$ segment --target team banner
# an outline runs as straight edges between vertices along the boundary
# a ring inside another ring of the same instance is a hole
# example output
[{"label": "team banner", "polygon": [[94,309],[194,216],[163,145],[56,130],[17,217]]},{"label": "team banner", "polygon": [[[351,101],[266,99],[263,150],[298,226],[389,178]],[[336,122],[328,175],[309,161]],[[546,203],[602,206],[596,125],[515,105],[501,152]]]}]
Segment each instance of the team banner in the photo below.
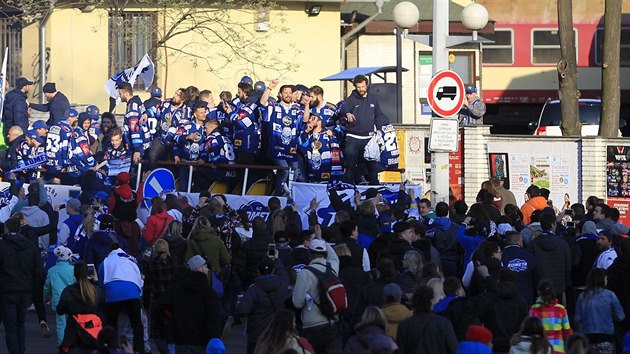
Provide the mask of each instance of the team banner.
[{"label": "team banner", "polygon": [[122,82],[128,82],[133,86],[139,75],[143,79],[145,88],[149,88],[153,82],[155,74],[155,66],[148,54],[145,54],[138,65],[127,69],[114,75],[105,83],[103,87],[110,97],[117,99],[120,97],[116,86]]},{"label": "team banner", "polygon": [[18,172],[21,171],[26,170],[35,169],[44,164],[48,161],[47,156],[43,153],[42,153],[38,155],[25,161],[23,165],[19,166],[16,168],[11,170],[10,173]]},{"label": "team banner", "polygon": [[[330,205],[330,201],[328,195],[328,185],[324,184],[301,183],[297,182],[292,184],[292,197],[301,215],[308,215],[310,212],[310,202],[315,197],[319,203],[317,214],[319,221],[322,225],[330,225],[334,220],[335,211]],[[390,185],[368,186],[362,185],[354,187],[361,193],[363,197],[369,188],[376,188],[383,197],[384,201],[389,204],[394,204],[397,200],[398,192],[400,187],[399,183]],[[352,187],[354,186],[350,184],[345,184],[346,189],[341,189],[335,188],[338,194],[343,201],[348,201],[354,205],[354,195],[355,191]],[[407,185],[405,190],[414,190],[415,196],[422,196],[422,188],[418,185]]]},{"label": "team banner", "polygon": [[[273,196],[259,196],[249,195],[243,196],[237,195],[225,194],[226,199],[229,206],[236,210],[244,210],[247,214],[250,222],[257,216],[263,217],[266,220],[270,213],[267,205],[269,200]],[[187,196],[190,205],[197,205],[199,201],[199,193],[180,193],[178,194]],[[279,197],[282,207],[286,206],[287,198]]]}]

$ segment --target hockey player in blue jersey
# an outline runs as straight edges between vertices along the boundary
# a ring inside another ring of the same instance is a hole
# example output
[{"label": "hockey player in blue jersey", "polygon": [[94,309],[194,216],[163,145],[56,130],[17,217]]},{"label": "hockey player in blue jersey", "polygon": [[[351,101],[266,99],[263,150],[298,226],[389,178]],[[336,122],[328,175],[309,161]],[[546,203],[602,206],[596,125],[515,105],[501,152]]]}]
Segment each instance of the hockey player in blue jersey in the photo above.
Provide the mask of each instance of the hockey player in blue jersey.
[{"label": "hockey player in blue jersey", "polygon": [[154,139],[149,152],[148,157],[151,162],[166,159],[173,144],[176,133],[180,123],[185,123],[184,118],[184,114],[185,108],[183,98],[184,88],[180,88],[176,90],[171,99],[162,103],[158,112],[158,134],[157,132],[158,139]]},{"label": "hockey player in blue jersey", "polygon": [[99,121],[100,115],[100,111],[98,107],[94,105],[89,105],[91,106],[86,107],[85,113],[89,114],[90,120],[88,131],[91,146],[94,145],[98,138],[101,132],[101,124]]},{"label": "hockey player in blue jersey", "polygon": [[[207,108],[205,102],[197,101],[192,108],[193,113],[192,120],[189,124],[181,125],[175,138],[175,142],[173,146],[174,156],[175,163],[184,162],[197,162],[200,158],[201,153],[205,140],[204,124],[206,120]],[[184,181],[188,182],[189,173],[189,169],[186,165],[185,167],[180,168],[179,179],[180,177],[180,187],[184,188]]]},{"label": "hockey player in blue jersey", "polygon": [[146,124],[141,123],[140,119],[144,111],[143,103],[138,96],[134,96],[132,87],[128,82],[123,82],[118,85],[119,94],[121,101],[127,103],[123,125],[123,132],[126,136],[126,140],[130,142],[130,146],[133,151],[133,155],[132,159],[133,163],[138,163],[141,159],[147,146],[150,142],[145,141],[145,131],[148,131]]},{"label": "hockey player in blue jersey", "polygon": [[315,114],[311,114],[305,132],[301,134],[299,142],[299,148],[307,158],[307,181],[310,183],[317,183],[326,182],[330,180],[342,180],[344,175],[343,164],[343,156],[337,139],[334,133],[330,130],[325,129],[321,118]]},{"label": "hockey player in blue jersey", "polygon": [[124,142],[122,130],[117,127],[112,130],[110,136],[110,143],[103,155],[103,161],[108,161],[102,168],[102,169],[107,177],[107,181],[111,184],[116,181],[118,174],[122,172],[129,172],[131,165],[131,158],[130,151],[126,143]]},{"label": "hockey player in blue jersey", "polygon": [[[96,164],[90,149],[90,143],[87,132],[81,128],[76,127],[70,140],[69,157],[67,169],[67,175],[66,180],[62,183],[67,184],[75,184],[80,183],[82,175],[86,173],[89,170],[94,168]],[[86,117],[82,117],[85,121],[85,123],[89,122],[89,118],[86,114]]]},{"label": "hockey player in blue jersey", "polygon": [[233,164],[236,158],[233,145],[230,139],[222,135],[219,122],[215,119],[206,120],[205,127],[205,140],[200,158],[201,162],[213,164],[212,168],[205,167],[197,168],[194,174],[194,181],[195,191],[208,190],[212,181],[218,181],[233,180],[236,175],[236,171],[227,169],[223,167],[216,167],[216,165],[222,165]]},{"label": "hockey player in blue jersey", "polygon": [[[290,84],[281,86],[279,92],[281,101],[275,104],[269,101],[269,97],[272,90],[278,85],[278,80],[273,80],[269,85],[269,89],[265,90],[260,99],[261,106],[266,108],[263,111],[263,123],[269,135],[268,150],[268,155],[274,160],[274,165],[284,167],[289,167],[296,172],[294,177],[297,177],[297,139],[302,130],[302,118],[303,112],[299,105],[293,102],[293,88]],[[289,170],[278,170],[276,176],[274,187],[274,195],[284,195],[283,183],[288,183]]]},{"label": "hockey player in blue jersey", "polygon": [[[36,129],[30,129],[25,136],[25,140],[21,142],[17,154],[18,167],[25,166],[28,160],[36,157],[39,155],[45,154],[44,144],[45,138],[41,137]],[[24,181],[30,181],[35,180],[37,168],[17,172],[16,174],[17,178]]]},{"label": "hockey player in blue jersey", "polygon": [[54,183],[66,182],[67,170],[69,165],[70,153],[70,141],[73,137],[74,130],[73,125],[77,122],[79,113],[75,109],[70,109],[64,114],[65,119],[51,127],[47,135],[46,146],[46,153],[48,160],[46,167],[47,171],[46,180],[56,182]]}]

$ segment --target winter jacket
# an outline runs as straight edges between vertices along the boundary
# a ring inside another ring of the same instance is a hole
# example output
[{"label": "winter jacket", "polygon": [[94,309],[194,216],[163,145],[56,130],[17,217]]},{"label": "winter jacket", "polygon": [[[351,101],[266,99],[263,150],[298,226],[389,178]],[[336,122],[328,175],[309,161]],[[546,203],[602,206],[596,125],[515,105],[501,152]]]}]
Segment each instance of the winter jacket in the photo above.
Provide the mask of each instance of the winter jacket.
[{"label": "winter jacket", "polygon": [[164,315],[160,310],[159,301],[163,295],[167,292],[168,288],[172,285],[176,271],[178,268],[173,262],[170,256],[166,260],[162,260],[158,257],[154,257],[148,263],[143,266],[144,281],[143,296],[143,300],[145,308],[150,308],[151,315],[149,317],[151,338],[167,339],[167,334],[166,325],[164,319]]},{"label": "winter jacket", "polygon": [[463,341],[458,344],[457,354],[491,354],[494,348],[491,349],[488,345],[483,343],[471,341]]},{"label": "winter jacket", "polygon": [[345,122],[347,113],[352,113],[355,117],[355,121],[346,123],[344,126],[347,133],[362,136],[367,136],[374,131],[374,126],[377,125],[377,129],[381,129],[384,120],[386,120],[380,106],[376,95],[368,91],[368,95],[361,97],[356,90],[353,90],[350,96],[345,101],[345,102],[340,109],[339,116]]},{"label": "winter jacket", "polygon": [[56,265],[49,269],[44,286],[44,300],[51,300],[53,311],[59,302],[62,292],[67,286],[75,283],[74,270],[74,266],[67,261],[58,261]]},{"label": "winter jacket", "polygon": [[362,268],[355,265],[353,263],[350,256],[340,256],[339,259],[340,264],[339,267],[339,277],[346,290],[348,305],[348,309],[353,309],[354,306],[362,288],[371,281],[368,273],[364,272]]},{"label": "winter jacket", "polygon": [[265,233],[254,233],[251,239],[243,243],[239,252],[234,261],[234,266],[245,286],[246,287],[253,283],[257,275],[257,267],[261,259],[267,255],[268,247],[269,244],[274,242],[273,238],[271,238]]},{"label": "winter jacket", "polygon": [[531,216],[534,211],[538,210],[542,210],[547,207],[547,201],[543,196],[538,196],[528,200],[525,204],[522,205],[520,209],[523,215],[523,223],[528,226],[531,222]]},{"label": "winter jacket", "polygon": [[255,343],[264,330],[269,324],[277,311],[284,309],[284,300],[288,298],[289,294],[288,288],[289,282],[288,274],[282,262],[276,260],[274,265],[276,273],[257,277],[252,285],[248,288],[240,301],[236,304],[236,313],[241,316],[247,316],[247,341]]},{"label": "winter jacket", "polygon": [[[104,304],[104,295],[101,288],[94,284],[97,294],[97,306],[92,306],[82,300],[81,291],[78,283],[73,283],[75,284],[68,285],[62,292],[56,308],[56,313],[59,315],[65,315],[72,316],[78,314],[99,314],[104,322],[105,319],[102,315],[102,312]],[[69,321],[65,329],[62,344],[69,347],[75,347],[79,344],[78,333],[78,329],[71,325],[72,322]]]},{"label": "winter jacket", "polygon": [[109,253],[109,247],[115,240],[120,244],[122,249],[126,252],[128,252],[128,246],[126,241],[114,231],[106,229],[104,230],[95,231],[87,241],[85,246],[84,259],[87,264],[94,264],[97,269]]},{"label": "winter jacket", "polygon": [[2,121],[4,122],[5,136],[11,126],[20,126],[24,132],[27,132],[29,123],[28,116],[28,109],[27,94],[21,91],[20,88],[15,88],[8,92],[5,96],[4,108]]},{"label": "winter jacket", "polygon": [[496,192],[500,195],[503,202],[503,207],[501,211],[503,213],[504,213],[505,207],[506,205],[511,204],[516,206],[517,204],[516,199],[514,195],[511,191],[506,189],[502,186],[497,186],[499,187],[495,187]]},{"label": "winter jacket", "polygon": [[282,258],[283,265],[288,268],[292,268],[299,265],[307,265],[310,261],[309,251],[306,247],[302,246],[298,246],[290,250],[292,251]]},{"label": "winter jacket", "polygon": [[615,333],[613,321],[618,322],[625,320],[625,315],[619,301],[613,292],[609,290],[599,288],[593,290],[588,293],[584,292],[579,295],[575,309],[574,322],[574,326],[580,333],[587,334],[608,334],[612,335]]},{"label": "winter jacket", "polygon": [[427,239],[418,239],[410,244],[421,253],[423,262],[427,263],[430,262],[437,264],[440,270],[443,270],[443,266],[441,257],[437,249],[432,245],[431,240]]},{"label": "winter jacket", "polygon": [[[320,303],[319,288],[318,286],[319,282],[317,276],[306,268],[298,273],[292,296],[292,302],[295,307],[301,310],[301,317],[304,329],[330,323],[330,320],[324,315],[321,312],[316,304]],[[328,264],[337,275],[339,271],[339,260],[333,248],[328,244],[326,244],[326,258],[318,257],[311,261],[308,266],[313,267],[322,272],[326,271],[326,264]],[[306,296],[307,292],[312,298],[313,304],[306,304]]]},{"label": "winter jacket", "polygon": [[222,240],[217,235],[214,229],[209,228],[207,229],[197,229],[190,234],[187,245],[184,262],[186,262],[195,255],[200,255],[206,259],[213,271],[218,272],[220,271],[222,265],[229,265],[231,260],[227,250]]},{"label": "winter jacket", "polygon": [[364,267],[363,259],[365,248],[358,244],[356,239],[351,238],[343,238],[340,243],[346,244],[346,245],[350,251],[353,265],[363,269]]},{"label": "winter jacket", "polygon": [[113,191],[112,196],[109,200],[108,205],[110,213],[114,216],[116,220],[133,221],[137,218],[137,212],[138,202],[136,194],[127,183],[119,186]]},{"label": "winter jacket", "polygon": [[507,245],[503,250],[501,261],[504,267],[511,270],[515,275],[515,282],[518,294],[522,296],[528,306],[531,306],[535,300],[536,288],[538,280],[538,271],[536,259],[533,255],[517,245]]},{"label": "winter jacket", "polygon": [[461,259],[457,236],[458,225],[454,224],[448,217],[439,217],[428,222],[435,226],[432,235],[427,234],[427,238],[431,239],[433,245],[439,253],[442,262],[459,263]]},{"label": "winter jacket", "polygon": [[207,276],[203,273],[193,271],[183,268],[176,276],[175,281],[160,301],[160,305],[168,315],[168,331],[169,335],[168,342],[178,345],[205,346],[211,338],[220,338],[222,334],[221,315],[221,300],[209,284]]},{"label": "winter jacket", "polygon": [[510,345],[510,340],[513,335],[519,331],[522,322],[527,316],[529,307],[517,291],[517,286],[512,282],[507,281],[496,284],[496,291],[488,292],[481,296],[479,310],[480,313],[479,318],[485,327],[493,333],[493,350],[500,352],[508,352]]},{"label": "winter jacket", "polygon": [[[407,354],[420,354],[429,353],[452,354],[456,353],[458,342],[451,324],[447,319],[432,313],[415,312],[412,316],[400,322],[397,333],[396,340],[402,353]],[[422,333],[422,335],[417,334]]]},{"label": "winter jacket", "polygon": [[365,309],[370,306],[380,307],[384,305],[383,288],[389,283],[394,281],[390,279],[377,279],[367,284],[360,290],[359,295],[356,299],[352,308],[350,308],[352,316],[350,324],[355,325],[359,323]]},{"label": "winter jacket", "polygon": [[49,118],[46,124],[50,126],[54,125],[58,123],[64,119],[64,115],[66,111],[70,108],[70,104],[68,98],[61,92],[57,91],[56,93],[48,103],[42,104],[31,104],[30,107],[35,110],[42,112],[49,112]]},{"label": "winter jacket", "polygon": [[531,252],[536,258],[538,273],[541,278],[549,278],[552,282],[552,284],[555,295],[559,295],[563,293],[568,285],[571,269],[571,256],[569,247],[563,239],[556,235],[550,232],[546,232],[535,239],[527,246],[527,250]]},{"label": "winter jacket", "polygon": [[407,308],[406,306],[399,303],[393,303],[384,305],[381,309],[384,313],[387,324],[386,332],[391,338],[396,338],[396,335],[399,323],[412,315],[412,311]]},{"label": "winter jacket", "polygon": [[608,277],[608,281],[607,285],[608,289],[615,293],[626,315],[623,322],[624,326],[624,333],[630,331],[630,282],[627,280],[630,279],[630,254],[623,254],[616,258],[612,265],[607,269]]},{"label": "winter jacket", "polygon": [[5,235],[0,241],[0,293],[20,293],[31,294],[36,284],[41,284],[44,276],[39,250],[32,243],[19,233],[11,233]]},{"label": "winter jacket", "polygon": [[187,240],[180,236],[170,235],[166,235],[162,238],[168,243],[171,257],[172,261],[176,267],[181,267],[184,263],[185,255],[187,247]]},{"label": "winter jacket", "polygon": [[166,229],[168,225],[173,219],[164,209],[162,212],[156,214],[150,215],[148,219],[142,234],[143,238],[151,245],[154,245],[155,241],[163,236]]},{"label": "winter jacket", "polygon": [[402,261],[406,252],[411,250],[420,251],[413,247],[408,241],[401,238],[396,238],[391,240],[387,248],[387,250],[398,271],[402,273],[403,269]]},{"label": "winter jacket", "polygon": [[370,344],[375,341],[385,341],[389,342],[389,351],[393,352],[398,349],[397,345],[392,338],[388,336],[383,328],[379,326],[370,324],[366,325],[360,325],[355,328],[355,332],[356,334],[349,338],[343,351],[343,354],[370,354]]},{"label": "winter jacket", "polygon": [[[49,226],[50,222],[48,215],[41,209],[37,206],[26,206],[21,209],[21,211],[26,217],[29,225],[36,227]],[[43,250],[47,249],[49,245],[49,234],[45,234],[39,237],[39,248]]]},{"label": "winter jacket", "polygon": [[20,136],[9,142],[8,147],[6,151],[6,155],[0,162],[0,168],[6,173],[15,168],[19,166],[18,157],[18,153],[21,146],[25,139],[21,136]]},{"label": "winter jacket", "polygon": [[[587,233],[582,233],[575,241],[580,250],[579,262],[572,267],[572,285],[575,287],[584,287],[585,285],[586,278],[588,274],[594,266],[594,265],[599,253],[597,246],[597,238],[596,229],[595,234]],[[592,222],[585,222],[590,223],[594,225]]]},{"label": "winter jacket", "polygon": [[458,229],[456,234],[459,244],[463,250],[464,254],[463,264],[466,265],[471,259],[472,254],[476,250],[480,243],[487,239],[485,237],[478,235],[470,236],[466,234],[466,225],[461,225]]},{"label": "winter jacket", "polygon": [[465,340],[467,330],[469,325],[474,324],[480,325],[481,323],[478,317],[479,298],[463,297],[457,297],[448,304],[445,310],[438,314],[448,319],[451,323],[455,334],[458,340],[461,341]]},{"label": "winter jacket", "polygon": [[384,232],[378,237],[373,241],[367,249],[371,264],[377,265],[377,261],[381,252],[386,251],[389,244],[395,237],[393,233],[389,232]]}]

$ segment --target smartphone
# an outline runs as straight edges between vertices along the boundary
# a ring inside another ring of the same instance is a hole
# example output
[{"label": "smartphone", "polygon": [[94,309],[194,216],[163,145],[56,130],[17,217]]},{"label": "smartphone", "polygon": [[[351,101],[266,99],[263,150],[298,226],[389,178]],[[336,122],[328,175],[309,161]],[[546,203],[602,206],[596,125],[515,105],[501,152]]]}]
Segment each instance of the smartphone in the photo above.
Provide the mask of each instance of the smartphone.
[{"label": "smartphone", "polygon": [[92,275],[95,274],[95,265],[93,264],[87,264],[88,271],[88,275]]},{"label": "smartphone", "polygon": [[575,222],[571,221],[567,221],[566,224],[566,228],[575,228]]},{"label": "smartphone", "polygon": [[65,209],[66,207],[66,205],[64,204],[62,204],[57,207],[60,209]]},{"label": "smartphone", "polygon": [[571,215],[573,214],[573,210],[571,209],[565,209],[564,212],[565,215]]},{"label": "smartphone", "polygon": [[274,244],[268,244],[268,249],[267,253],[269,257],[275,257],[276,249],[276,245]]}]

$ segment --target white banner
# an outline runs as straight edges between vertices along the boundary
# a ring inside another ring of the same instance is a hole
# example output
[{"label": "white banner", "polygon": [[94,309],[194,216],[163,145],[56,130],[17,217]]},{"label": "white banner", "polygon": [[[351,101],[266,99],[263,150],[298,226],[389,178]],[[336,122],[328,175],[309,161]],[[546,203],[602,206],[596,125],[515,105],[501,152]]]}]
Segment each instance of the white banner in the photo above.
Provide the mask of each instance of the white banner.
[{"label": "white banner", "polygon": [[119,98],[117,87],[118,84],[122,82],[128,82],[133,86],[138,76],[139,76],[143,79],[145,88],[149,88],[153,82],[155,74],[155,66],[148,54],[145,54],[138,65],[127,69],[112,76],[103,86],[104,90],[108,93],[109,96],[115,99]]},{"label": "white banner", "polygon": [[[319,222],[323,225],[330,225],[334,220],[335,211],[330,204],[327,187],[327,184],[316,184],[296,182],[292,184],[292,195],[295,202],[301,215],[307,215],[310,211],[310,202],[315,197],[319,203],[319,207],[317,211]],[[356,186],[363,197],[369,188],[376,188],[381,193],[388,204],[392,204],[396,202],[400,184],[390,184],[389,185],[369,186]],[[349,189],[336,191],[343,201],[349,201],[354,206],[354,190]],[[414,190],[415,196],[422,196],[422,188],[418,185],[407,185],[406,190]]]}]

